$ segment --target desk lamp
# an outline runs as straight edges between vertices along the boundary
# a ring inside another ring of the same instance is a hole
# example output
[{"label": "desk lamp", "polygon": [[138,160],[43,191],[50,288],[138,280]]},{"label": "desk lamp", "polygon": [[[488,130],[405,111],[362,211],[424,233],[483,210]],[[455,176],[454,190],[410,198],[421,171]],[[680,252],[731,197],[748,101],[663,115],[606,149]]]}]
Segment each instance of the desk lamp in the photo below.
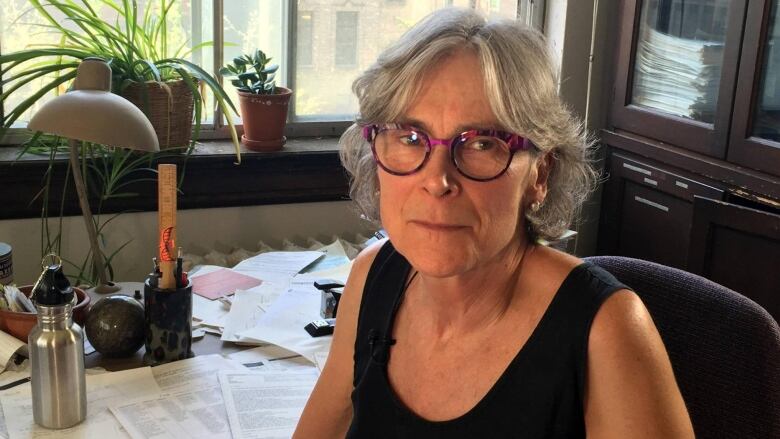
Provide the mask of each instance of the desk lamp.
[{"label": "desk lamp", "polygon": [[142,111],[129,101],[111,92],[111,69],[104,60],[96,58],[86,58],[79,65],[72,90],[48,102],[34,115],[28,124],[28,129],[57,135],[68,139],[69,147],[69,160],[79,201],[91,247],[93,267],[98,278],[98,284],[93,291],[104,294],[121,290],[107,280],[104,256],[99,244],[97,226],[93,219],[88,200],[85,182],[81,173],[78,141],[83,141],[150,152],[159,151],[158,140],[152,125]]}]

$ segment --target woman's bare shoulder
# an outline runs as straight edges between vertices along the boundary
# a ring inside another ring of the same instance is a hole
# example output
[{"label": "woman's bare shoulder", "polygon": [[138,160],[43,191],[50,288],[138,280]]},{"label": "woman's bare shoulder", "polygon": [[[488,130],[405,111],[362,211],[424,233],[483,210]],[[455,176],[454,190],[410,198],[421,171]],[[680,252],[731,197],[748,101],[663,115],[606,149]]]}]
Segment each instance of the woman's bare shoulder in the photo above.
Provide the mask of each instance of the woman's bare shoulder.
[{"label": "woman's bare shoulder", "polygon": [[[586,420],[589,436],[620,437],[654,437],[685,438],[694,437],[685,406],[677,386],[666,349],[648,311],[635,292],[622,288],[607,298],[596,313],[589,336],[588,349],[586,396]],[[636,431],[642,431],[643,435],[637,435]]]},{"label": "woman's bare shoulder", "polygon": [[528,267],[528,272],[533,273],[533,282],[545,285],[554,293],[574,268],[583,263],[583,260],[577,257],[550,247],[537,244],[529,254],[529,259],[524,266],[524,270]]},{"label": "woman's bare shoulder", "polygon": [[354,295],[358,293],[362,294],[364,284],[369,271],[376,257],[383,246],[387,243],[388,239],[382,239],[368,246],[360,252],[354,260],[351,268],[349,278],[347,282],[347,289]]}]

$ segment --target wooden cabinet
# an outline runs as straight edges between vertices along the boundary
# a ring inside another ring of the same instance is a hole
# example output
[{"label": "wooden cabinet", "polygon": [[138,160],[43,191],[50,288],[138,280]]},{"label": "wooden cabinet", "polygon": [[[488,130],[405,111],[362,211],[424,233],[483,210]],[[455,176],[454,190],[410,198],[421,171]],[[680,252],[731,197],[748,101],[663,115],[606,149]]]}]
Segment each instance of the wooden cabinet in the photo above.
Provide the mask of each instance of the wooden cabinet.
[{"label": "wooden cabinet", "polygon": [[636,159],[617,152],[610,155],[609,183],[605,188],[603,206],[610,209],[602,212],[600,239],[605,252],[649,260],[682,269],[686,269],[695,195],[721,200],[723,194],[722,190],[656,166],[646,159]]},{"label": "wooden cabinet", "polygon": [[702,274],[755,300],[777,318],[780,307],[780,118],[780,0],[621,0],[619,44],[617,48],[609,123],[600,136],[607,150],[606,170],[608,178],[604,186],[599,235],[598,253],[642,258]]},{"label": "wooden cabinet", "polygon": [[743,18],[747,0],[626,0],[621,3],[621,24],[617,58],[617,68],[611,112],[613,126],[714,157],[724,158],[739,54]]},{"label": "wooden cabinet", "polygon": [[780,215],[774,215],[764,211],[729,203],[721,202],[706,198],[696,197],[694,204],[694,213],[691,240],[691,250],[688,256],[688,270],[706,277],[744,294],[763,306],[776,320],[780,320]]}]

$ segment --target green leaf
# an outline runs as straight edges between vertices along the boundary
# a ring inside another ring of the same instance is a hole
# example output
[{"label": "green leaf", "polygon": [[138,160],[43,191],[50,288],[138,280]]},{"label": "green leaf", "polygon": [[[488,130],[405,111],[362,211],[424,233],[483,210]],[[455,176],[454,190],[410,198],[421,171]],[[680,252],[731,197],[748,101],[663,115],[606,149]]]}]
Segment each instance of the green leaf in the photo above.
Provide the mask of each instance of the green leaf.
[{"label": "green leaf", "polygon": [[273,64],[275,65],[272,65],[263,69],[262,72],[263,73],[267,74],[274,73],[279,69],[279,65],[277,64]]},{"label": "green leaf", "polygon": [[247,73],[242,73],[238,75],[238,79],[243,81],[247,81],[248,80],[254,82],[258,80],[259,79],[257,75],[253,72],[245,72]]}]

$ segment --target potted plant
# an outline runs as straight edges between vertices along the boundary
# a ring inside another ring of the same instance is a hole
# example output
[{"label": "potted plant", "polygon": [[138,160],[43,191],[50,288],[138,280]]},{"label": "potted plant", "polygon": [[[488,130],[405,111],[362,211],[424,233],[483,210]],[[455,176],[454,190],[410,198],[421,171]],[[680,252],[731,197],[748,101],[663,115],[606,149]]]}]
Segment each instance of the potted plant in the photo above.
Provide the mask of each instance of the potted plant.
[{"label": "potted plant", "polygon": [[[239,144],[230,113],[236,109],[220,84],[212,75],[187,59],[192,52],[213,43],[207,41],[187,50],[186,44],[169,45],[170,32],[168,16],[176,0],[161,0],[158,9],[149,1],[143,14],[139,14],[136,0],[104,0],[100,3],[116,14],[115,18],[98,10],[86,1],[79,4],[68,0],[30,0],[31,4],[45,23],[40,26],[57,35],[60,44],[42,44],[30,49],[0,55],[0,68],[4,81],[2,98],[4,99],[28,83],[44,78],[43,85],[33,95],[7,111],[3,116],[3,128],[8,128],[42,97],[51,92],[56,92],[71,84],[80,61],[89,57],[99,57],[109,62],[112,70],[113,92],[124,96],[146,113],[155,129],[161,148],[186,148],[190,146],[193,130],[196,138],[200,130],[204,101],[201,87],[208,87],[213,93],[216,103],[226,115],[239,163],[240,159]],[[65,20],[57,20],[50,11],[56,11],[64,16]]]},{"label": "potted plant", "polygon": [[271,58],[258,48],[253,54],[234,58],[233,63],[222,68],[219,72],[223,77],[232,78],[230,83],[237,88],[244,131],[242,141],[249,149],[257,151],[274,151],[282,148],[286,140],[284,133],[289,102],[292,92],[289,88],[275,86],[274,76],[279,67],[277,64],[269,65]]}]

